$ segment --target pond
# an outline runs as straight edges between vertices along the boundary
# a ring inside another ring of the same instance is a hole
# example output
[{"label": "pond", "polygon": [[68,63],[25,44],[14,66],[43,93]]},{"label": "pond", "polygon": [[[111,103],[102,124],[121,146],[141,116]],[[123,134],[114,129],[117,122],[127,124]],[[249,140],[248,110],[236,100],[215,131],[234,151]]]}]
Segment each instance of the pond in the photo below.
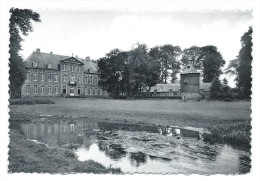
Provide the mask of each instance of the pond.
[{"label": "pond", "polygon": [[93,160],[107,167],[115,168],[119,168],[125,173],[159,173],[164,174],[168,173],[199,174],[240,174],[250,172],[250,152],[233,148],[230,146],[207,142],[205,138],[211,134],[208,130],[189,127],[183,128],[172,126],[165,127],[122,123],[94,122],[85,119],[72,120],[43,117],[29,122],[19,123],[19,129],[26,138],[40,144],[44,144],[50,147],[55,147],[69,149],[73,150],[77,156],[79,161]]}]

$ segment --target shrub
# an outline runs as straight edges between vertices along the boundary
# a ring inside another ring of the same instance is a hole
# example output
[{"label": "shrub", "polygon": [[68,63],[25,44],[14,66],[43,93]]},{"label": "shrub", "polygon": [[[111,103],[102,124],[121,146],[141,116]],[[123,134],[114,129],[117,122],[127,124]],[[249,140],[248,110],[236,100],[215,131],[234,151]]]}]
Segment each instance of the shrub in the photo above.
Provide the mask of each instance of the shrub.
[{"label": "shrub", "polygon": [[46,98],[42,99],[36,98],[38,99],[9,99],[10,106],[11,105],[27,105],[42,104],[54,104],[54,102],[49,99]]}]

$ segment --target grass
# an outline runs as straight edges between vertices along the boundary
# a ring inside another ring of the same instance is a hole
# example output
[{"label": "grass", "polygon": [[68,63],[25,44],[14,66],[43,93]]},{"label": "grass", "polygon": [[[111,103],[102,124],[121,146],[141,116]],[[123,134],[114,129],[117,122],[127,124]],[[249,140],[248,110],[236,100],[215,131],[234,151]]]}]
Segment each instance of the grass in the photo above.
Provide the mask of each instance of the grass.
[{"label": "grass", "polygon": [[251,122],[249,121],[238,120],[234,120],[227,123],[223,123],[217,124],[214,126],[207,128],[211,131],[214,138],[216,142],[226,143],[231,145],[238,146],[241,148],[250,149],[251,147],[251,133],[250,135],[251,129]]},{"label": "grass", "polygon": [[10,133],[9,156],[9,172],[12,173],[20,172],[31,173],[35,172],[38,173],[120,173],[120,169],[110,169],[103,166],[102,165],[91,160],[82,162],[78,161],[75,155],[72,151],[66,149],[50,148],[42,144],[38,144],[31,141],[25,139],[23,135],[22,135],[16,130],[11,129]]},{"label": "grass", "polygon": [[249,148],[250,146],[250,136],[251,124],[250,120],[251,108],[250,109],[251,103],[248,101],[227,102],[219,101],[191,101],[183,102],[179,100],[123,100],[101,99],[73,99],[68,98],[64,99],[59,99],[55,100],[55,104],[43,105],[9,105],[11,117],[16,117],[15,120],[29,119],[38,115],[70,116],[77,117],[87,117],[93,121],[114,121],[136,123],[142,124],[165,125],[186,126],[190,126],[202,128],[208,128],[213,134],[215,141],[234,145],[238,145]]},{"label": "grass", "polygon": [[26,99],[25,98],[21,99],[9,99],[10,106],[11,105],[28,105],[43,104],[54,104],[54,102],[49,99],[45,98],[30,99]]}]

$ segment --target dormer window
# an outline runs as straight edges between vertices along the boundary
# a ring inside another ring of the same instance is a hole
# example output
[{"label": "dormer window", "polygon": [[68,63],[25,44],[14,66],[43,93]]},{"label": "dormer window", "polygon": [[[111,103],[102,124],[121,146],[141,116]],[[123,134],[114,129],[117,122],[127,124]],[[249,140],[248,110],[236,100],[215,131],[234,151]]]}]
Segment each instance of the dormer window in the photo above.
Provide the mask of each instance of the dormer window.
[{"label": "dormer window", "polygon": [[188,64],[187,69],[190,69],[190,65],[189,66]]},{"label": "dormer window", "polygon": [[37,62],[32,62],[32,66],[35,67],[37,67]]},{"label": "dormer window", "polygon": [[51,64],[49,64],[51,63],[47,64],[47,68],[50,69],[51,69]]}]

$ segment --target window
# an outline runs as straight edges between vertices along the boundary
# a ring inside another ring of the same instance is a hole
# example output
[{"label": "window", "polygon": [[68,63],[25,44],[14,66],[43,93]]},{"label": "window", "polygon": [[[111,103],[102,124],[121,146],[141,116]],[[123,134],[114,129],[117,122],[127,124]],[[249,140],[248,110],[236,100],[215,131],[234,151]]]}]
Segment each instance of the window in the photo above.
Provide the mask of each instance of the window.
[{"label": "window", "polygon": [[85,77],[85,84],[88,84],[88,77]]},{"label": "window", "polygon": [[34,94],[37,94],[38,93],[38,89],[37,85],[34,85]]},{"label": "window", "polygon": [[55,86],[55,94],[58,94],[58,86]]},{"label": "window", "polygon": [[103,95],[103,91],[100,87],[99,91],[101,92],[98,94]]},{"label": "window", "polygon": [[41,94],[44,94],[45,90],[44,92],[45,88],[44,90],[44,85],[41,85]]},{"label": "window", "polygon": [[85,95],[88,95],[88,89],[89,88],[85,87]]},{"label": "window", "polygon": [[81,83],[81,76],[78,76],[78,83]]},{"label": "window", "polygon": [[70,82],[75,82],[75,77],[73,76],[70,77]]},{"label": "window", "polygon": [[49,64],[51,63],[47,64],[47,68],[50,69],[51,69],[51,64]]},{"label": "window", "polygon": [[98,91],[96,87],[95,90],[95,95],[98,95]]},{"label": "window", "polygon": [[37,62],[33,62],[32,65],[33,67],[37,67]]},{"label": "window", "polygon": [[66,82],[67,77],[66,79],[66,77],[68,76],[64,75],[63,76],[63,82]]},{"label": "window", "polygon": [[37,81],[37,73],[34,73],[33,77],[34,81]]},{"label": "window", "polygon": [[49,82],[52,81],[52,74],[49,73],[47,76],[47,78]]},{"label": "window", "polygon": [[93,84],[93,78],[94,77],[90,76],[90,82],[89,80],[90,84]]},{"label": "window", "polygon": [[90,95],[93,95],[93,90],[94,89],[90,88]]},{"label": "window", "polygon": [[67,69],[67,68],[66,64],[63,64],[62,68],[63,66],[63,71],[66,71]]},{"label": "window", "polygon": [[30,85],[26,85],[26,94],[29,94],[30,92]]},{"label": "window", "polygon": [[51,94],[52,92],[50,84],[48,87],[48,94]]},{"label": "window", "polygon": [[74,124],[70,124],[70,131],[73,132],[74,132],[75,125]]},{"label": "window", "polygon": [[45,81],[45,77],[44,73],[41,73],[41,81]]},{"label": "window", "polygon": [[184,81],[184,85],[188,85],[188,80],[186,78]]},{"label": "window", "polygon": [[27,75],[26,80],[30,80],[30,72],[27,72]]},{"label": "window", "polygon": [[78,72],[81,72],[81,66],[79,64],[78,68]]},{"label": "window", "polygon": [[95,84],[98,84],[98,79],[99,78],[95,77]]},{"label": "window", "polygon": [[55,74],[54,77],[54,81],[57,82],[58,82],[58,74]]},{"label": "window", "polygon": [[74,72],[75,70],[75,65],[71,65],[71,71]]}]

